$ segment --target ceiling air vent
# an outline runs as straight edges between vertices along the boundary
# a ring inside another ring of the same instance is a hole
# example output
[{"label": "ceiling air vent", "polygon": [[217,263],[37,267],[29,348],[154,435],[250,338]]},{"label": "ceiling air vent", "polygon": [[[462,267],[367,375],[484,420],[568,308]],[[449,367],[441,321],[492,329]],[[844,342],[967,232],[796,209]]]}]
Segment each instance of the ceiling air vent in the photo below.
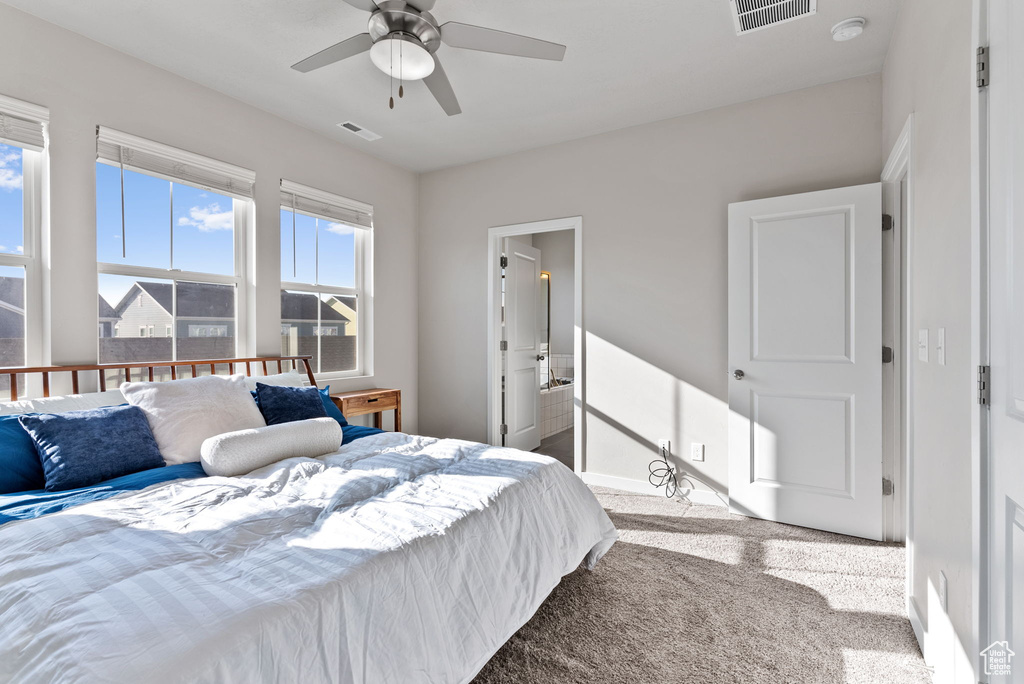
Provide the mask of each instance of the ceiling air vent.
[{"label": "ceiling air vent", "polygon": [[731,7],[737,35],[749,33],[816,13],[817,0],[729,0]]},{"label": "ceiling air vent", "polygon": [[381,139],[381,136],[350,121],[348,121],[337,124],[339,127],[352,133],[368,141],[373,141]]}]

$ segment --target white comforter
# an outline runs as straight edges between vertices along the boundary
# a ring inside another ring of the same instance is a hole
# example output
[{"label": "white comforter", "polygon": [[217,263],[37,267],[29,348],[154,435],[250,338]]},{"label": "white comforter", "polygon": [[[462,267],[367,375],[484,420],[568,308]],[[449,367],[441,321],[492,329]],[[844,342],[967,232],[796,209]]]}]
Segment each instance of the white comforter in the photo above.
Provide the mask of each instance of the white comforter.
[{"label": "white comforter", "polygon": [[555,585],[582,562],[591,568],[617,538],[614,527],[594,496],[571,471],[547,457],[467,442],[388,433],[361,439],[322,459],[289,459],[242,477],[177,481],[32,520],[0,525],[0,682],[360,682],[371,683],[468,682],[505,641],[530,618]]}]

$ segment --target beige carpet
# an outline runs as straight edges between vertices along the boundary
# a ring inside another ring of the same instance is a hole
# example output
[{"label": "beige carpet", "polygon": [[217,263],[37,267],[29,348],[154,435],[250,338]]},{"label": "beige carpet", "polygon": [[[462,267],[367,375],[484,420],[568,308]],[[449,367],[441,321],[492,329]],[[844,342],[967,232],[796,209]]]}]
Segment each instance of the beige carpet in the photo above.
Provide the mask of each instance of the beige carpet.
[{"label": "beige carpet", "polygon": [[602,684],[638,683],[797,682],[915,683],[931,681],[903,608],[904,548],[731,515],[724,509],[594,487],[620,533],[620,539],[592,573],[579,570],[564,579],[533,618],[490,660],[473,684],[573,683]]}]

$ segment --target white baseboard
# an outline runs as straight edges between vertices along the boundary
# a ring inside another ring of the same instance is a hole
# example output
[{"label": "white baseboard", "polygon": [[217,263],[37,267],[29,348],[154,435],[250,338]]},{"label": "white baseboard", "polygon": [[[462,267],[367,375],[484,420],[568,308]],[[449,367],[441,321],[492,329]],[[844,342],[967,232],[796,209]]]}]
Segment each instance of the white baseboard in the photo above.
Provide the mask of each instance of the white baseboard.
[{"label": "white baseboard", "polygon": [[[634,493],[656,496],[664,496],[664,491],[654,487],[647,481],[588,472],[578,474],[586,484],[617,489]],[[712,491],[707,490],[685,489],[680,488],[679,493],[686,499],[696,504],[727,506],[727,498]]]},{"label": "white baseboard", "polygon": [[922,654],[925,652],[925,640],[923,624],[916,603],[912,597],[908,597],[907,604],[908,616],[910,620],[914,634]]}]

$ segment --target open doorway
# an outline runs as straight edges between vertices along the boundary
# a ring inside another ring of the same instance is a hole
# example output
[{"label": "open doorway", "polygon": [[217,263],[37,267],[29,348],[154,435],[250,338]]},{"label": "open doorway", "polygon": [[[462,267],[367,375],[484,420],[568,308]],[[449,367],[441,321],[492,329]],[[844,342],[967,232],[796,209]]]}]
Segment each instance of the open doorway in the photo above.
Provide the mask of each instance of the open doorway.
[{"label": "open doorway", "polygon": [[576,217],[493,228],[489,231],[489,321],[488,352],[489,404],[489,443],[545,453],[578,472],[582,472],[585,435],[582,414],[584,391],[582,317],[582,218]]}]

